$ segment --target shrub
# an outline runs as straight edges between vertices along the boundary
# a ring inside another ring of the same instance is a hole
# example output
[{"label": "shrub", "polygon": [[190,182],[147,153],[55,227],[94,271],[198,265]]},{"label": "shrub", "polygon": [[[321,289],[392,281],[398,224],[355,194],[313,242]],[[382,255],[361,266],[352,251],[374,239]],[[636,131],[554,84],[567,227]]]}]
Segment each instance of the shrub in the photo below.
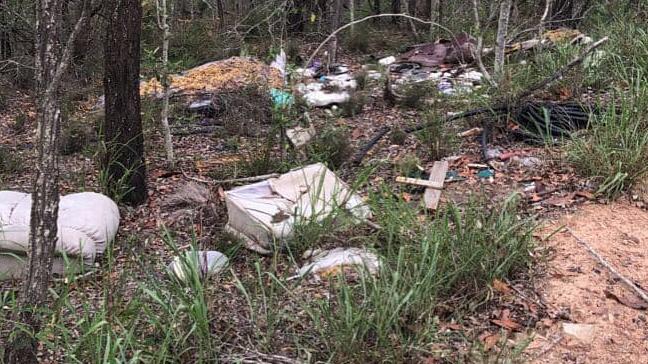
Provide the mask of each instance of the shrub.
[{"label": "shrub", "polygon": [[350,141],[349,133],[345,128],[339,127],[331,127],[329,126],[322,130],[315,139],[309,146],[309,155],[315,160],[327,164],[330,168],[335,169],[339,168],[351,156],[352,152]]}]

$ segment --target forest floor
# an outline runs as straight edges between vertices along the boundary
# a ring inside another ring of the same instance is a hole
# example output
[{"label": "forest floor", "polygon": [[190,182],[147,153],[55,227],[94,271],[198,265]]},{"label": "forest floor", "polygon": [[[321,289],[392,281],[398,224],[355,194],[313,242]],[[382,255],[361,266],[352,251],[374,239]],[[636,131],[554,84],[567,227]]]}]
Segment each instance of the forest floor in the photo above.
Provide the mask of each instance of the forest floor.
[{"label": "forest floor", "polygon": [[[480,178],[473,164],[483,164],[478,136],[458,137],[441,153],[420,152],[423,147],[415,135],[408,135],[399,145],[384,139],[366,159],[378,166],[369,179],[369,187],[386,182],[400,198],[415,204],[421,199],[421,190],[393,183],[409,155],[415,154],[419,165],[427,170],[436,159],[448,157],[450,169],[460,180],[446,183],[442,195],[442,206],[448,203],[463,204],[475,197],[485,198],[483,204],[492,204],[516,192],[523,197],[521,216],[534,217],[540,226],[534,235],[538,244],[536,255],[537,265],[529,276],[512,281],[493,283],[493,296],[471,318],[459,323],[451,321],[440,323],[444,330],[481,341],[485,350],[496,355],[501,337],[512,347],[524,341],[529,343],[521,360],[542,363],[648,363],[648,325],[645,308],[640,306],[634,296],[561,227],[567,226],[579,237],[587,241],[623,274],[644,288],[648,288],[648,214],[637,201],[624,197],[613,203],[595,198],[589,182],[578,176],[568,164],[560,147],[531,145],[510,136],[506,129],[495,130],[490,146],[519,155],[536,157],[533,163],[525,164],[518,159],[492,162],[495,176],[490,179]],[[243,281],[256,277],[255,262],[266,268],[274,264],[273,258],[261,258],[254,253],[237,248],[237,242],[221,231],[227,217],[222,195],[231,185],[208,185],[218,213],[210,216],[197,215],[188,223],[167,207],[166,201],[189,182],[187,176],[222,178],[234,177],[241,161],[256,159],[263,142],[257,137],[200,134],[174,137],[174,147],[183,173],[166,169],[159,130],[153,122],[146,126],[149,200],[138,208],[123,207],[120,233],[113,252],[114,264],[107,273],[75,284],[72,290],[79,292],[78,301],[100,300],[102,291],[110,287],[118,297],[125,298],[135,290],[141,276],[150,274],[153,266],[160,278],[173,253],[163,239],[163,229],[170,228],[179,246],[185,248],[190,245],[195,234],[201,250],[237,251],[231,267]],[[33,101],[20,94],[0,116],[0,144],[17,162],[15,170],[2,176],[0,188],[27,192],[31,191],[35,142],[35,126]],[[372,84],[364,111],[353,117],[332,117],[322,110],[313,111],[312,119],[318,132],[332,125],[347,129],[354,150],[383,126],[409,126],[423,118],[421,110],[387,106],[383,100],[381,84]],[[61,158],[61,193],[100,191],[95,155],[85,150]],[[218,278],[209,289],[216,298],[209,305],[220,316],[238,317],[245,302],[233,278]],[[442,126],[437,136],[454,135],[477,125],[475,120]],[[236,319],[242,326],[228,339],[238,345],[247,345],[245,337],[252,330],[247,318]],[[322,283],[306,282],[296,294],[327,295],[328,288]],[[562,327],[570,323],[587,325],[583,335],[570,336]],[[56,362],[60,353],[47,349],[42,359]],[[275,347],[274,354],[294,355],[293,348]],[[352,178],[358,172],[346,169],[338,172],[344,178]],[[289,274],[292,267],[283,261],[276,270]],[[18,130],[14,127],[18,115],[25,115],[24,125]],[[19,282],[4,282],[0,287],[7,290],[15,289]],[[296,308],[288,308],[295,316],[304,315]],[[454,103],[449,111],[463,111]],[[458,344],[460,350],[470,350],[463,344]],[[130,271],[128,275],[117,275],[122,271]]]}]

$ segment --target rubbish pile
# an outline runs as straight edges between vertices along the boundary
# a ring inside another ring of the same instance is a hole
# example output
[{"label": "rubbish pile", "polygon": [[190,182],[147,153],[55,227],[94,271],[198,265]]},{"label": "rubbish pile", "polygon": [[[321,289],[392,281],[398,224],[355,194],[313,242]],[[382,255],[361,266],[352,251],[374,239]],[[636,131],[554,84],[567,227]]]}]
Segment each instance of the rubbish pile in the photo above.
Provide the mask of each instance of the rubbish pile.
[{"label": "rubbish pile", "polygon": [[397,57],[391,56],[379,60],[379,64],[388,66],[394,89],[398,90],[402,86],[425,82],[432,82],[436,84],[440,93],[447,95],[453,95],[463,93],[469,93],[480,85],[484,74],[466,66],[474,61],[473,55],[476,49],[476,40],[463,32],[451,40],[441,39],[435,42],[411,46],[409,50]]},{"label": "rubbish pile", "polygon": [[[103,254],[108,243],[114,239],[118,229],[120,218],[118,207],[110,198],[100,194],[87,192],[62,196],[59,205],[58,228],[56,251],[57,255],[54,260],[53,272],[59,275],[64,274],[66,265],[64,255],[74,262],[75,258],[79,258],[85,266],[91,266],[94,262],[96,257]],[[17,278],[22,274],[29,245],[30,223],[32,198],[30,194],[11,191],[0,191],[0,279]]]},{"label": "rubbish pile", "polygon": [[[256,84],[270,88],[277,88],[283,86],[283,79],[280,71],[257,60],[243,57],[233,57],[228,59],[211,62],[205,64],[183,72],[177,75],[170,75],[170,93],[175,94],[212,93],[235,89],[251,84]],[[142,96],[162,97],[163,87],[155,77],[148,81],[142,82],[140,86],[140,92]]]},{"label": "rubbish pile", "polygon": [[351,93],[357,88],[357,84],[349,68],[345,65],[337,65],[329,67],[324,67],[319,61],[315,61],[310,67],[297,69],[294,73],[295,76],[300,78],[300,83],[296,85],[296,91],[303,96],[309,106],[314,107],[324,107],[336,104],[342,104],[349,101],[351,97]]},{"label": "rubbish pile", "polygon": [[291,171],[279,177],[236,188],[225,193],[225,199],[228,211],[228,221],[226,229],[242,239],[248,248],[262,254],[270,254],[275,247],[280,247],[291,239],[295,224],[312,221],[320,221],[340,208],[347,211],[360,220],[368,219],[372,214],[359,195],[352,192],[346,184],[320,162]]}]

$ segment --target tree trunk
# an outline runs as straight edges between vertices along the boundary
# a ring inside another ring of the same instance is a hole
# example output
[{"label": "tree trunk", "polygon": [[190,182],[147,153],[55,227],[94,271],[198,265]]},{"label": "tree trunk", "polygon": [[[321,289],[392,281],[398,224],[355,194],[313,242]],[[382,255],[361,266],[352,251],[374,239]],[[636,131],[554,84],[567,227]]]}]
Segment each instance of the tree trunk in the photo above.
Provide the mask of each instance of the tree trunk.
[{"label": "tree trunk", "polygon": [[[52,261],[55,251],[58,229],[57,225],[59,202],[58,136],[61,122],[60,97],[60,82],[68,67],[73,45],[86,20],[86,2],[80,17],[65,44],[61,43],[61,0],[39,0],[36,24],[36,53],[35,64],[36,72],[38,152],[33,186],[28,255],[29,263],[18,307],[22,309],[17,315],[17,320],[26,326],[34,334],[40,330],[40,319],[36,311],[45,303],[51,277]],[[5,351],[4,362],[9,364],[20,363],[37,363],[37,345],[34,335],[30,335],[26,330],[20,330]]]},{"label": "tree trunk", "polygon": [[103,167],[107,174],[108,190],[123,195],[123,202],[133,205],[141,204],[147,199],[146,178],[146,168],[144,158],[144,142],[140,110],[139,76],[140,70],[140,43],[142,10],[140,0],[109,0],[107,7],[109,12],[108,17],[107,33],[105,41],[105,73],[104,77],[105,107],[104,134],[106,146],[106,154],[103,161]]},{"label": "tree trunk", "polygon": [[156,1],[156,5],[161,15],[158,20],[158,27],[162,30],[163,34],[162,61],[163,67],[161,79],[161,83],[163,88],[163,105],[161,113],[161,122],[163,131],[167,161],[171,169],[175,169],[175,161],[171,131],[169,125],[169,108],[170,94],[169,65],[168,67],[169,59],[170,27],[169,25],[167,0]]},{"label": "tree trunk", "polygon": [[[5,60],[11,58],[13,55],[10,34],[9,30],[6,28],[7,20],[7,16],[5,11],[0,9],[0,60]],[[0,0],[0,6],[6,6],[6,0]]]},{"label": "tree trunk", "polygon": [[506,38],[508,31],[508,27],[512,0],[503,0],[500,4],[500,11],[496,43],[494,67],[495,80],[499,84],[503,76],[504,71]]},{"label": "tree trunk", "polygon": [[[391,6],[392,8],[392,12],[393,14],[397,14],[401,12],[401,0],[392,0]],[[400,20],[400,17],[392,17],[392,21],[394,24],[398,24]]]},{"label": "tree trunk", "polygon": [[[334,9],[333,10],[333,16],[331,24],[331,33],[337,30],[340,24],[340,19],[342,11],[342,0],[334,0],[333,5]],[[329,54],[330,58],[330,62],[333,63],[337,62],[338,37],[334,35],[334,37],[331,41]]]}]

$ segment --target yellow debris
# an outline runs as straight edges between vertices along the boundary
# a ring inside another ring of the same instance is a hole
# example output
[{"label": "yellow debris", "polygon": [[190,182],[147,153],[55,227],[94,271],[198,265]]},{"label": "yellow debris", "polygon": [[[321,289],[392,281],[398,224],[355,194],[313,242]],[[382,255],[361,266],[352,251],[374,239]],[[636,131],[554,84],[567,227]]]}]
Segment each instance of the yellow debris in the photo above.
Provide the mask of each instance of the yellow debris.
[{"label": "yellow debris", "polygon": [[[250,84],[275,88],[281,87],[282,81],[280,73],[275,69],[259,61],[241,57],[234,57],[221,61],[211,62],[187,71],[182,74],[170,76],[171,89],[172,93],[189,93],[222,91],[235,89]],[[140,95],[145,96],[153,96],[160,95],[163,88],[157,79],[153,78],[140,84]]]}]

